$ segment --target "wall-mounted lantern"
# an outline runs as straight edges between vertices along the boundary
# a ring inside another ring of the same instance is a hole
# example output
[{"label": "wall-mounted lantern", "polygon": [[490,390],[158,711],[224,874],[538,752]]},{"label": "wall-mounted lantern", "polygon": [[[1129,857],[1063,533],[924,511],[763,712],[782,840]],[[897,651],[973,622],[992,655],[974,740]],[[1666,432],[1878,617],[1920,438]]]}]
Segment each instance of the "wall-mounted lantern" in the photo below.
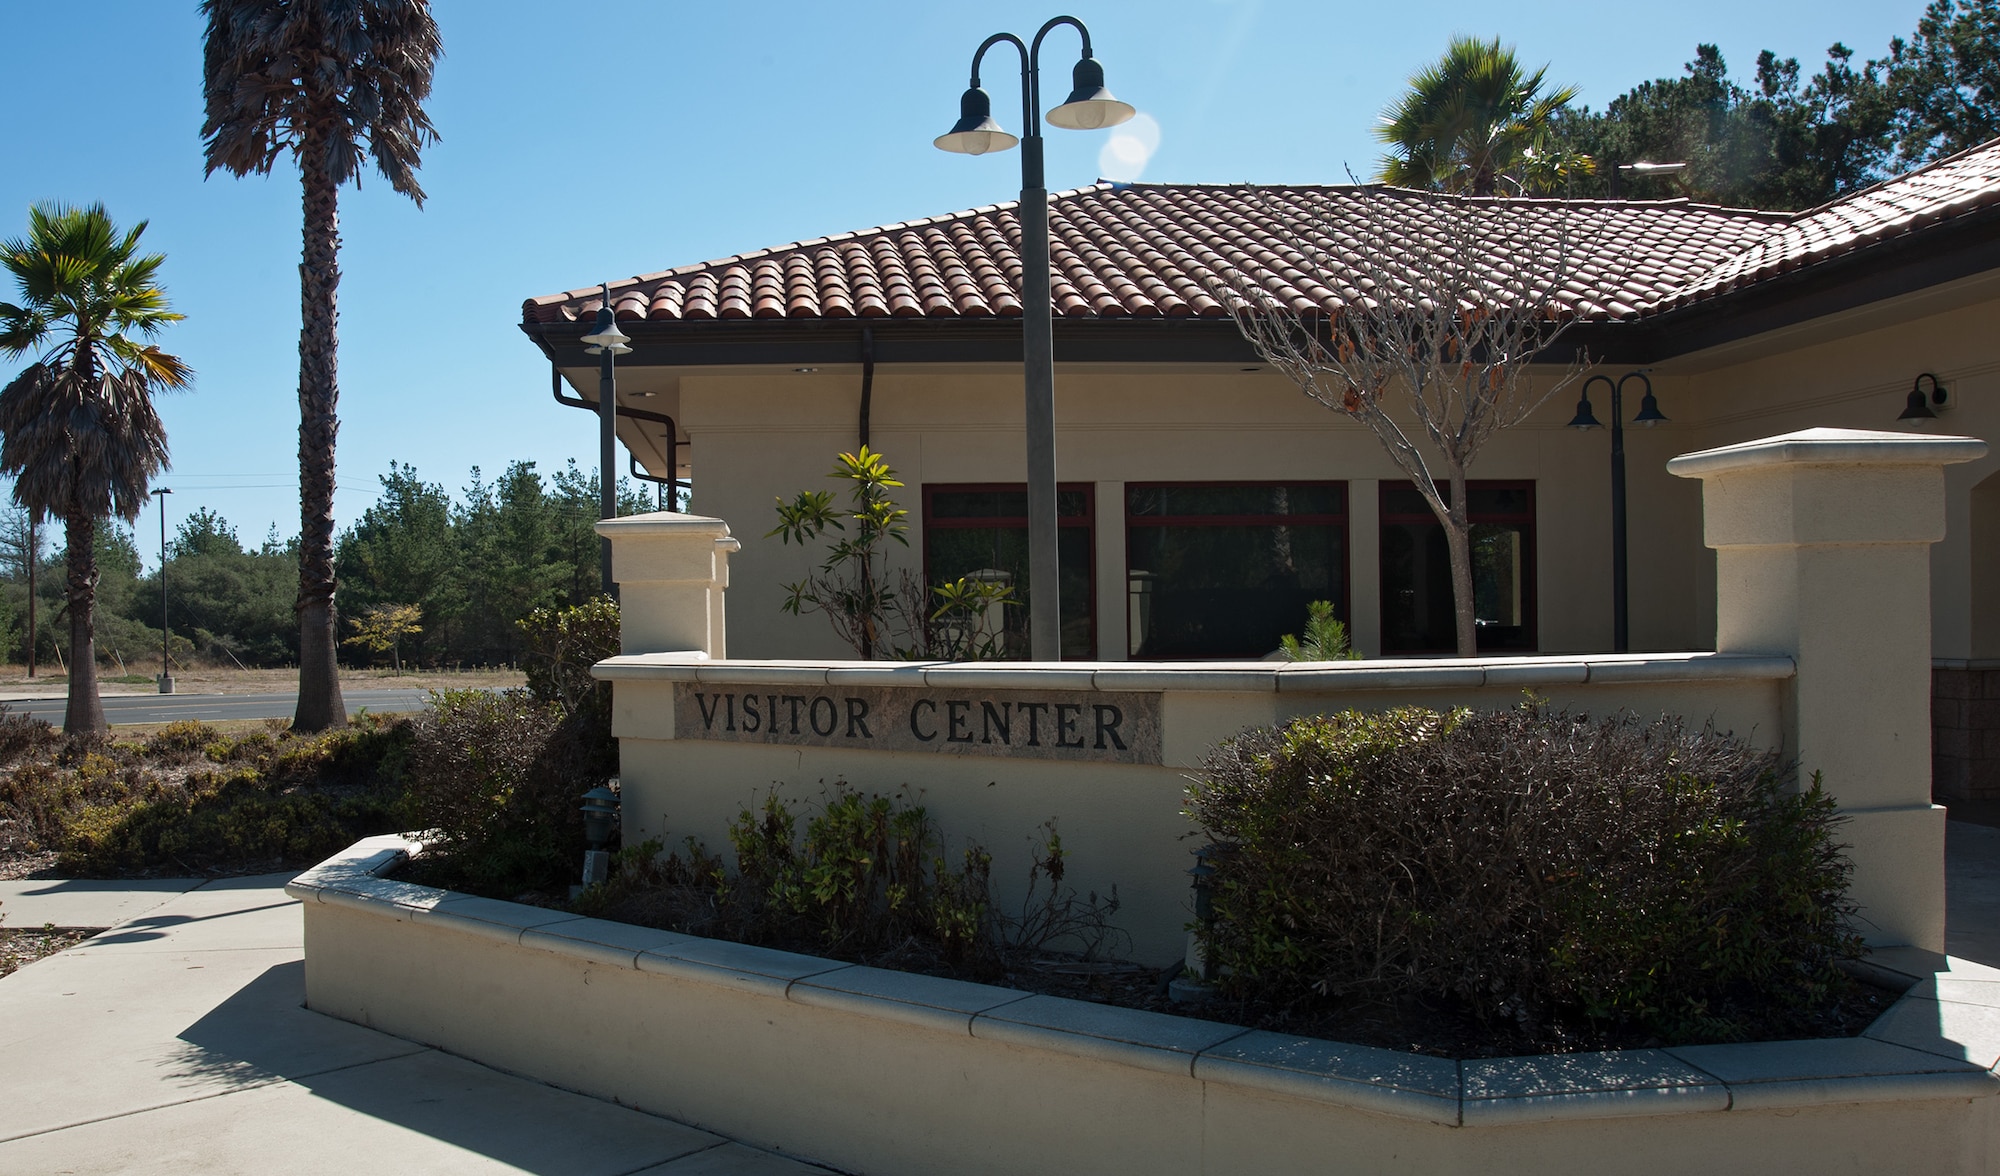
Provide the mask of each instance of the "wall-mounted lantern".
[{"label": "wall-mounted lantern", "polygon": [[[1936,376],[1930,373],[1922,373],[1916,379],[1906,401],[1906,406],[1898,418],[1898,422],[1911,422],[1935,419],[1939,413],[1949,410],[1949,400],[1947,391]],[[1928,394],[1923,387],[1927,380],[1930,386]]]}]

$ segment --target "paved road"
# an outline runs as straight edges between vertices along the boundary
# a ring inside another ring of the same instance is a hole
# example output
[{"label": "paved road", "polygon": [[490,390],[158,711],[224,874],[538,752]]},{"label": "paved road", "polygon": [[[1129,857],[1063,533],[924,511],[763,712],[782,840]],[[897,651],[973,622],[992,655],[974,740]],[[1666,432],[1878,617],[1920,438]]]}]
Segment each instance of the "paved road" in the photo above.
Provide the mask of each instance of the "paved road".
[{"label": "paved road", "polygon": [[[105,695],[102,700],[109,724],[168,722],[190,719],[213,721],[233,719],[290,718],[296,710],[296,693],[290,692],[256,694]],[[425,689],[344,690],[343,697],[350,716],[366,708],[371,714],[422,710],[430,693]],[[60,724],[66,701],[61,697],[8,701],[8,709]]]}]

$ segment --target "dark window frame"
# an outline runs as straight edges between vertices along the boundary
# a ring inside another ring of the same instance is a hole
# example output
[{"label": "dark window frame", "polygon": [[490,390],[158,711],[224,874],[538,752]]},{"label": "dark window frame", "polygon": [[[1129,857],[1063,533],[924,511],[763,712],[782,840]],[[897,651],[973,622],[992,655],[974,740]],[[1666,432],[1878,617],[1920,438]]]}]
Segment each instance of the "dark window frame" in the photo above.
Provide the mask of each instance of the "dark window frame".
[{"label": "dark window frame", "polygon": [[[1353,558],[1351,521],[1352,497],[1349,481],[1340,479],[1212,480],[1135,481],[1124,483],[1120,496],[1125,520],[1125,591],[1129,595],[1132,570],[1130,533],[1134,526],[1154,528],[1177,527],[1271,526],[1282,525],[1336,527],[1340,530],[1342,559],[1340,599],[1336,603],[1337,617],[1353,631],[1351,603]],[[1339,514],[1133,515],[1129,505],[1132,491],[1216,488],[1252,488],[1277,486],[1338,488],[1342,508]],[[1126,660],[1135,661],[1183,661],[1188,659],[1137,656],[1132,649],[1128,621]]]},{"label": "dark window frame", "polygon": [[[1490,656],[1521,656],[1539,653],[1538,501],[1534,479],[1467,479],[1468,500],[1475,490],[1525,490],[1528,504],[1525,512],[1495,511],[1468,511],[1468,524],[1508,525],[1520,527],[1523,537],[1521,597],[1527,643],[1526,649],[1496,651]],[[1383,479],[1378,485],[1378,596],[1384,615],[1380,618],[1384,656],[1456,656],[1455,646],[1449,651],[1392,648],[1388,644],[1387,604],[1390,594],[1388,561],[1381,559],[1381,537],[1389,526],[1417,524],[1444,527],[1427,505],[1419,512],[1400,512],[1391,510],[1389,489],[1399,487],[1417,493],[1412,481]],[[1449,486],[1441,487],[1448,496]]]},{"label": "dark window frame", "polygon": [[[1027,516],[951,516],[939,518],[933,510],[933,498],[938,493],[1026,493],[1026,483],[926,483],[921,486],[923,534],[921,556],[925,584],[934,586],[936,581],[932,574],[929,535],[932,530],[1028,528]],[[1058,529],[1085,529],[1087,534],[1089,596],[1088,600],[1089,648],[1080,660],[1094,660],[1099,652],[1095,482],[1064,482],[1057,485],[1058,495],[1073,492],[1082,493],[1084,509],[1082,515],[1058,516]]]}]

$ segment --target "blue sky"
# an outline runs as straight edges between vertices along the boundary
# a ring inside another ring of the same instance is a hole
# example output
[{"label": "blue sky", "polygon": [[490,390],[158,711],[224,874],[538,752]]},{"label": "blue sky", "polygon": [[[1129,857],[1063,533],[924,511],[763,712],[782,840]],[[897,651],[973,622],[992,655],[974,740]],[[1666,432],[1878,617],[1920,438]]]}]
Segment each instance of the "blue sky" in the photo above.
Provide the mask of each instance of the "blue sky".
[{"label": "blue sky", "polygon": [[[805,238],[1011,199],[1019,192],[1018,156],[948,156],[929,145],[952,122],[972,50],[991,31],[1029,33],[1060,10],[1087,22],[1110,88],[1153,121],[1138,143],[1049,129],[1049,186],[1074,187],[1116,170],[1154,181],[1336,182],[1372,171],[1379,152],[1369,133],[1376,114],[1453,33],[1500,36],[1597,107],[1644,79],[1678,74],[1700,40],[1718,42],[1738,79],[1747,80],[1759,49],[1797,57],[1810,74],[1836,39],[1869,58],[1915,27],[1922,0],[1685,0],[1672,4],[1313,3],[1302,0],[1085,0],[1067,9],[1014,3],[645,2],[618,6],[508,0],[437,0],[444,50],[430,111],[443,139],[425,155],[422,211],[370,175],[342,203],[340,526],[350,525],[377,496],[377,476],[396,460],[457,491],[477,464],[491,477],[512,460],[595,463],[594,421],[548,399],[546,362],[516,327],[523,298]],[[162,275],[185,321],[162,340],[197,369],[197,389],[162,401],[173,453],[171,518],[201,506],[222,512],[248,542],[297,532],[296,474],[299,187],[288,163],[267,179],[203,178],[199,137],[202,24],[192,0],[101,0],[61,5],[12,0],[0,16],[0,237],[21,235],[33,201],[103,202],[121,223],[150,220],[146,244],[169,255]],[[998,57],[984,79],[1004,124],[1020,122],[1017,69]],[[1061,31],[1046,46],[1045,93],[1059,101],[1077,45]],[[143,550],[158,526],[149,511],[139,530]]]}]

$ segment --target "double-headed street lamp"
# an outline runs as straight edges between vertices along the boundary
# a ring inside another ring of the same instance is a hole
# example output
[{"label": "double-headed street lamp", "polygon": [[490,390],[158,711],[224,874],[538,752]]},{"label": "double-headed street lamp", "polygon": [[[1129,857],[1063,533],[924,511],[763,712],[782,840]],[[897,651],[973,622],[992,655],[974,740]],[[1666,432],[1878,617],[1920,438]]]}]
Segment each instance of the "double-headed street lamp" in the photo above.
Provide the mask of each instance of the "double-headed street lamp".
[{"label": "double-headed street lamp", "polygon": [[1622,387],[1631,379],[1640,379],[1644,388],[1641,406],[1632,423],[1640,427],[1650,427],[1668,420],[1660,411],[1648,378],[1643,369],[1625,374],[1616,381],[1605,375],[1595,375],[1585,382],[1576,414],[1568,427],[1586,430],[1602,427],[1593,414],[1588,392],[1593,384],[1603,381],[1610,390],[1611,421],[1611,485],[1614,630],[1614,651],[1620,653],[1629,652],[1627,584],[1626,485],[1622,406]]},{"label": "double-headed street lamp", "polygon": [[[1060,584],[1054,432],[1052,332],[1047,193],[1044,176],[1043,140],[1039,131],[1039,50],[1045,37],[1060,25],[1074,26],[1082,39],[1082,56],[1073,69],[1073,89],[1066,101],[1046,114],[1049,124],[1065,129],[1094,130],[1121,124],[1134,116],[1135,108],[1113,97],[1105,87],[1102,68],[1093,57],[1088,29],[1074,17],[1058,16],[1044,24],[1029,44],[1009,33],[994,34],[982,43],[973,58],[969,87],[961,97],[961,116],[951,130],[933,141],[942,150],[974,156],[1022,145],[1021,240],[1029,546],[1029,596],[1031,657],[1039,662],[1061,659]],[[1004,41],[1017,49],[1022,61],[1023,137],[1007,133],[992,116],[990,96],[980,87],[979,66],[986,50]]]},{"label": "double-headed street lamp", "polygon": [[[618,329],[610,301],[608,283],[602,286],[602,302],[592,332],[581,337],[586,353],[600,356],[599,404],[600,434],[600,519],[615,518],[617,513],[615,467],[616,433],[616,405],[614,356],[630,353],[629,338]],[[601,583],[603,595],[615,597],[610,539],[600,536]]]}]

